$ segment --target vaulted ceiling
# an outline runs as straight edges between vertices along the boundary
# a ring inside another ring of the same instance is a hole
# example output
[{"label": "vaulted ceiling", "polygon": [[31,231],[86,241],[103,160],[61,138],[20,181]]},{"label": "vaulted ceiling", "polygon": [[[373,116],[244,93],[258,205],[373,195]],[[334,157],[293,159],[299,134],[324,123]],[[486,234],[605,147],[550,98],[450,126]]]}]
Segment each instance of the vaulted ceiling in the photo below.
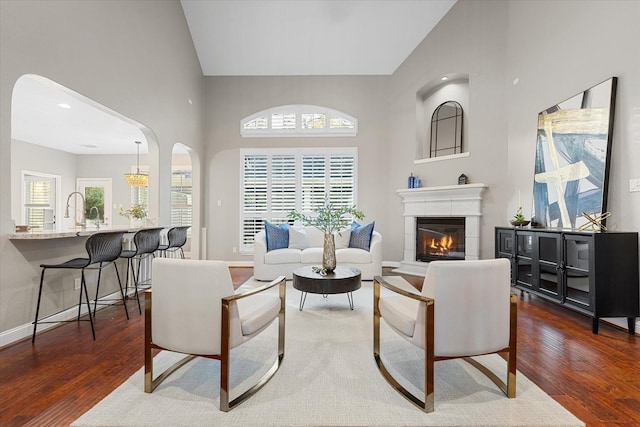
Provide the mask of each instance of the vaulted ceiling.
[{"label": "vaulted ceiling", "polygon": [[[180,0],[204,76],[337,75],[391,75],[457,1],[455,0]],[[145,141],[140,131],[115,115],[75,94],[62,90],[52,83],[38,77],[23,77],[16,86],[13,99],[12,138],[78,154],[134,154],[136,150],[135,140]],[[145,154],[147,146],[143,143],[140,152]]]},{"label": "vaulted ceiling", "polygon": [[258,0],[181,0],[182,5],[204,76],[334,75],[391,75],[433,28],[454,4],[455,0]]}]

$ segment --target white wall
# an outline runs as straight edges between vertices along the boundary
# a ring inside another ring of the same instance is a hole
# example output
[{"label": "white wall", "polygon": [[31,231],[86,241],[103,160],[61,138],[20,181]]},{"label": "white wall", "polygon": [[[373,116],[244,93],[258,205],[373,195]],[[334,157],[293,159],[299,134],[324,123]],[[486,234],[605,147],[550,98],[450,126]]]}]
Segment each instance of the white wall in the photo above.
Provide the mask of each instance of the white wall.
[{"label": "white wall", "polygon": [[[0,200],[11,200],[11,97],[14,84],[20,76],[30,73],[44,76],[109,108],[143,125],[143,132],[149,144],[150,174],[161,178],[150,185],[150,201],[162,221],[168,222],[170,213],[169,193],[172,146],[179,141],[195,150],[195,157],[202,151],[203,78],[180,3],[176,1],[64,1],[47,2],[25,1],[0,1],[0,154]],[[12,233],[11,208],[7,202],[0,205],[0,333],[33,321],[41,261],[57,261],[84,253],[83,242],[67,239],[35,244],[8,240],[8,234]],[[51,287],[51,307],[62,308],[75,298],[68,289],[69,283],[53,281]],[[200,166],[195,164],[198,202],[195,209],[201,213]],[[198,231],[200,222],[193,225]]]}]

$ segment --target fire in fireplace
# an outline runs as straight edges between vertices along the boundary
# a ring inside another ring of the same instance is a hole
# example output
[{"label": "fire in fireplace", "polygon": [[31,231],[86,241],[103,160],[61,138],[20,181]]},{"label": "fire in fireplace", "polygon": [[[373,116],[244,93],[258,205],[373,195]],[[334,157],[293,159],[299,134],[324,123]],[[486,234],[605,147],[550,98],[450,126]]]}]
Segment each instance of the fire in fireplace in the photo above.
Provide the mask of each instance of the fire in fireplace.
[{"label": "fire in fireplace", "polygon": [[461,260],[465,259],[465,218],[445,217],[447,218],[421,217],[416,219],[416,260],[426,262],[437,260]]}]

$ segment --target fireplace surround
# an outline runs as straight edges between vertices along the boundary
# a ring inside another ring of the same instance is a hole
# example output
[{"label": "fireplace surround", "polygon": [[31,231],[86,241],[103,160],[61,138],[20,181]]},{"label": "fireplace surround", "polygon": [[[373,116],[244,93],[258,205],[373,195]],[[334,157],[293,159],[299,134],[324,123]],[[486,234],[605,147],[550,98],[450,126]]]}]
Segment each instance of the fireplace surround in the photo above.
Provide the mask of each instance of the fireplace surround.
[{"label": "fireplace surround", "polygon": [[471,260],[479,259],[480,243],[480,218],[482,214],[482,192],[488,187],[484,184],[468,184],[462,185],[430,187],[397,190],[397,194],[403,199],[404,209],[404,255],[399,267],[393,272],[421,276],[425,275],[428,263],[417,259],[416,241],[417,237],[417,218],[423,217],[442,218],[464,218],[464,259]]}]

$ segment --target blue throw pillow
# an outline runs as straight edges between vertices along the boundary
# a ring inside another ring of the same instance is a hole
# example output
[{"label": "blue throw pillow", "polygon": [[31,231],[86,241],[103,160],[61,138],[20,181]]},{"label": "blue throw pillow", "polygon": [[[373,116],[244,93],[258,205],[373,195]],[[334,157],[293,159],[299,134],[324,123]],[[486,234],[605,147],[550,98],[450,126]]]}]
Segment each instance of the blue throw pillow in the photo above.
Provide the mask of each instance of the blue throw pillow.
[{"label": "blue throw pillow", "polygon": [[352,222],[351,233],[349,244],[349,248],[358,248],[363,249],[368,251],[370,247],[372,235],[374,228],[375,221],[369,224],[365,225],[361,225],[355,222]]},{"label": "blue throw pillow", "polygon": [[265,224],[265,230],[267,247],[267,251],[284,248],[288,248],[289,242],[289,231],[287,222],[279,225],[279,226],[274,225],[266,221]]}]

